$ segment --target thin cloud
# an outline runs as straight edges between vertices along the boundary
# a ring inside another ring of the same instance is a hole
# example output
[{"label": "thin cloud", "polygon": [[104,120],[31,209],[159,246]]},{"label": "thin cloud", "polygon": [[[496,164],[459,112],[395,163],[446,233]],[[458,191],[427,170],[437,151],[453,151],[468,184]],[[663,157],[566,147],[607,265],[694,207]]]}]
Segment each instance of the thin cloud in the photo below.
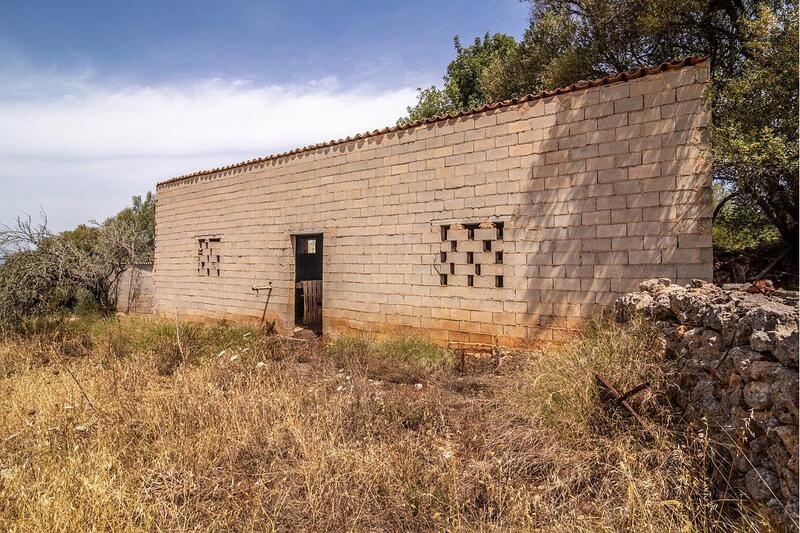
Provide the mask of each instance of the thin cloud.
[{"label": "thin cloud", "polygon": [[[18,213],[46,210],[58,230],[89,219],[106,217],[125,205],[131,196],[153,188],[156,181],[173,175],[341,137],[392,124],[415,99],[415,89],[408,87],[387,91],[361,87],[341,87],[333,77],[311,81],[302,85],[260,85],[244,80],[205,80],[167,85],[118,85],[112,88],[95,82],[83,72],[70,78],[57,72],[27,72],[19,65],[13,71],[14,87],[0,92],[0,194],[2,205],[0,222],[9,223]],[[45,89],[37,89],[51,75]],[[11,79],[7,69],[0,79]]]}]

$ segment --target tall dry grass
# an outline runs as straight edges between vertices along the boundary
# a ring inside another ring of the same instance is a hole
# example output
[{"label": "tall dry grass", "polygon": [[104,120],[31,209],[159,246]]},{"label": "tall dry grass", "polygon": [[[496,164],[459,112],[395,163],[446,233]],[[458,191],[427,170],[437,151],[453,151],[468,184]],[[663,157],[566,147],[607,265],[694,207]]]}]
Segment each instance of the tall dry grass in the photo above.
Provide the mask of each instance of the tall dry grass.
[{"label": "tall dry grass", "polygon": [[[625,327],[599,322],[563,346],[516,356],[493,371],[465,373],[456,371],[450,354],[425,340],[407,337],[380,341],[359,337],[334,338],[329,345],[288,340],[233,325],[201,326],[141,317],[83,319],[60,325],[40,325],[35,331],[0,341],[0,529],[13,531],[134,530],[205,531],[472,531],[517,530],[650,531],[755,528],[756,519],[725,514],[703,476],[701,451],[688,445],[668,405],[669,367],[655,337],[645,324]],[[646,429],[616,410],[608,410],[597,394],[592,372],[600,372],[623,388],[649,378],[654,385],[635,399],[637,408],[651,421]]]}]

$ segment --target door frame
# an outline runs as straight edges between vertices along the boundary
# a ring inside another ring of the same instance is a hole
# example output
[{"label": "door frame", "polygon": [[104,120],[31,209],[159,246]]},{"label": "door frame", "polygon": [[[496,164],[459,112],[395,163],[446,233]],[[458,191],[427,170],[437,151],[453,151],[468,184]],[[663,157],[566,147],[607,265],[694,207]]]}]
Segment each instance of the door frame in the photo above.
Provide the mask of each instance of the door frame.
[{"label": "door frame", "polygon": [[[299,232],[291,233],[292,249],[292,258],[293,264],[291,310],[292,323],[294,327],[303,327],[313,329],[316,333],[321,334],[324,317],[324,278],[325,238],[323,231],[305,231]],[[317,277],[309,278],[301,275],[299,262],[300,250],[300,243],[311,239],[316,238],[316,246],[320,248],[314,253],[319,255],[319,280],[322,284],[323,293],[321,315],[319,324],[304,324],[302,319],[303,299],[302,292],[300,288],[300,282],[306,280],[315,280]]]}]

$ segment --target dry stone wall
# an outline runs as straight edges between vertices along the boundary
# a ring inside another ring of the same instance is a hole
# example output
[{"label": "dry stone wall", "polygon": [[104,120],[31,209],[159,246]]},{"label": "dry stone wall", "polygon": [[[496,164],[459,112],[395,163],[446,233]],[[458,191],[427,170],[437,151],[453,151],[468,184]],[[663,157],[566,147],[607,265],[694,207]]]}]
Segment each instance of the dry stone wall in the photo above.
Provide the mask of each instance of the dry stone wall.
[{"label": "dry stone wall", "polygon": [[680,391],[676,399],[690,419],[702,427],[707,424],[711,441],[719,444],[719,450],[732,466],[732,484],[763,505],[775,522],[792,530],[798,519],[798,296],[797,292],[775,291],[766,296],[748,285],[718,287],[698,280],[687,286],[674,285],[667,279],[653,279],[642,283],[639,292],[629,293],[618,300],[616,306],[618,320],[625,320],[638,312],[654,318],[662,326],[669,351],[678,359]]},{"label": "dry stone wall", "polygon": [[[156,218],[156,310],[162,314],[258,321],[263,314],[285,331],[294,325],[294,234],[324,233],[323,294],[323,330],[328,333],[352,330],[379,332],[409,328],[441,340],[513,343],[523,339],[549,339],[607,305],[644,279],[655,276],[681,280],[711,277],[711,192],[706,153],[708,112],[702,97],[708,81],[708,63],[702,63],[493,109],[178,179],[158,184]],[[483,224],[487,233],[503,224],[503,238],[493,238],[488,250],[459,236],[461,249],[452,250],[442,231]],[[198,263],[198,249],[207,238],[216,239],[213,272]],[[271,283],[271,291],[252,291],[252,287]],[[473,264],[460,255],[474,248]],[[476,274],[474,260],[484,262]],[[457,254],[442,260],[442,252]]]}]

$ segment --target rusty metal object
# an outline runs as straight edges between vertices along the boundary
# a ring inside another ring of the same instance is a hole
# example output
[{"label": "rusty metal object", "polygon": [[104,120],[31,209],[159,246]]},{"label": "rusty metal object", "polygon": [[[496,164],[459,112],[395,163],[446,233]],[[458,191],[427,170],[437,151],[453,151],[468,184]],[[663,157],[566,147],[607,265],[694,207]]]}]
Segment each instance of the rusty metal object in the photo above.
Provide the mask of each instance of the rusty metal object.
[{"label": "rusty metal object", "polygon": [[272,288],[272,282],[270,281],[267,286],[253,286],[252,290],[256,292],[256,295],[259,295],[259,291],[264,290],[268,290],[267,296],[261,318],[260,323],[262,325],[264,325],[266,317],[266,313],[269,302],[271,296]]},{"label": "rusty metal object", "polygon": [[595,372],[596,380],[599,386],[610,394],[615,405],[620,405],[626,409],[651,435],[655,437],[655,435],[646,422],[636,410],[629,404],[627,400],[634,395],[649,387],[649,381],[636,386],[624,394],[620,393],[617,389],[601,376]]},{"label": "rusty metal object", "polygon": [[628,391],[622,394],[616,401],[621,404],[624,401],[645,389],[650,388],[650,382],[644,382],[634,387]]}]

